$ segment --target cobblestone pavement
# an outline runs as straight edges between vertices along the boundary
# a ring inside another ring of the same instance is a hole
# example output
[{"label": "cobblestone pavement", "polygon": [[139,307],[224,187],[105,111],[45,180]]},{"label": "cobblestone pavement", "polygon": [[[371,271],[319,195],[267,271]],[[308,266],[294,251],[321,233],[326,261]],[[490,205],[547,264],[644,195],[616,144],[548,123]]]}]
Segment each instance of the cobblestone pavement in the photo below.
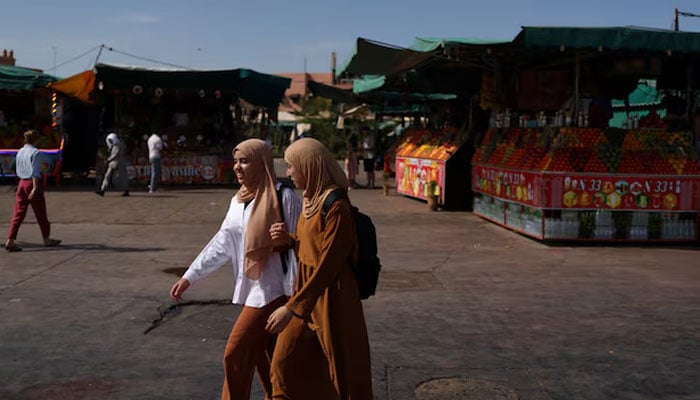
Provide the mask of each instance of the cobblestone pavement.
[{"label": "cobblestone pavement", "polygon": [[[443,389],[445,398],[468,398],[450,391],[469,383],[470,393],[484,393],[473,385],[480,381],[524,399],[700,399],[700,266],[697,247],[597,246],[548,246],[493,225],[467,212],[429,212],[425,203],[397,195],[382,196],[381,190],[351,190],[351,200],[375,220],[383,268],[377,295],[364,303],[371,344],[375,399],[413,399],[416,386],[429,387],[432,394]],[[39,231],[31,211],[20,232],[21,253],[0,253],[0,399],[218,399],[222,378],[220,362],[227,335],[239,309],[229,304],[232,278],[225,266],[187,292],[185,305],[176,308],[167,298],[169,287],[221,224],[233,189],[200,187],[170,188],[149,196],[142,187],[132,189],[132,197],[122,198],[115,191],[98,198],[89,188],[50,187],[46,196],[54,236],[63,240],[63,247],[41,248]],[[14,203],[11,186],[0,186],[0,230],[6,232]],[[262,398],[256,383],[254,399]]]}]

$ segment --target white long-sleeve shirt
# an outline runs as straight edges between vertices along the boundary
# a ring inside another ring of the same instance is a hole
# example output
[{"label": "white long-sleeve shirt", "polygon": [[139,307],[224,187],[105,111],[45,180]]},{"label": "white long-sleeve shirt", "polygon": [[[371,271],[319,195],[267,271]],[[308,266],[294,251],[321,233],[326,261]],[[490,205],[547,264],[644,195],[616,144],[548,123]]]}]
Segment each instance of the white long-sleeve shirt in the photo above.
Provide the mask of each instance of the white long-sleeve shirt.
[{"label": "white long-sleeve shirt", "polygon": [[[288,272],[284,274],[280,253],[272,253],[258,280],[252,280],[245,275],[244,260],[245,252],[244,241],[246,228],[255,199],[246,207],[233,196],[227,214],[219,230],[191,264],[183,276],[192,284],[203,278],[230,260],[232,264],[232,270],[235,281],[232,302],[250,307],[261,308],[282,295],[292,296],[296,276],[297,264],[294,251],[290,249],[287,253],[287,262]],[[294,232],[301,209],[301,201],[291,189],[283,189],[282,194],[284,221],[289,232]],[[279,182],[276,187],[279,191]]]}]

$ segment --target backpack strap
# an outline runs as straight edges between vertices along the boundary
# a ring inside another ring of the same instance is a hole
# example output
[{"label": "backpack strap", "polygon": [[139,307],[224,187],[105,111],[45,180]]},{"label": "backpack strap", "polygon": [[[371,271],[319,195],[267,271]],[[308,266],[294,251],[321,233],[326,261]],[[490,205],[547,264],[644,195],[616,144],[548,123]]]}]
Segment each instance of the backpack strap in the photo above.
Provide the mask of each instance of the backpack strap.
[{"label": "backpack strap", "polygon": [[334,190],[330,193],[328,195],[324,201],[321,212],[322,218],[324,222],[326,217],[329,210],[332,205],[336,200],[344,198],[344,199],[348,199],[347,195],[343,189],[338,188]]},{"label": "backpack strap", "polygon": [[[293,190],[289,185],[283,182],[280,182],[280,187],[276,190],[277,194],[278,205],[280,214],[280,218],[284,221],[285,216],[284,215],[283,192],[286,188]],[[287,264],[288,254],[288,250],[282,251],[284,252],[279,252],[283,269],[283,273],[286,275],[289,269]]]}]

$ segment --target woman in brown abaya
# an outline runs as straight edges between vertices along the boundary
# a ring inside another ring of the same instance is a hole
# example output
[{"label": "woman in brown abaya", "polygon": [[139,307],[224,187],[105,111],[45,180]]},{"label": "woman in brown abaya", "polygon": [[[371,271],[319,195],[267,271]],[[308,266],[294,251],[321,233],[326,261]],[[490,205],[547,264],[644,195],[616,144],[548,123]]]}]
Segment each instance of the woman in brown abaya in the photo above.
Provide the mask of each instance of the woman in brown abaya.
[{"label": "woman in brown abaya", "polygon": [[273,239],[287,238],[294,246],[298,260],[298,270],[294,293],[285,305],[274,311],[268,319],[267,328],[272,333],[280,332],[274,353],[271,368],[273,399],[302,400],[372,400],[370,355],[365,320],[351,263],[357,259],[357,236],[350,203],[345,198],[334,201],[324,218],[321,211],[326,196],[336,189],[347,190],[348,182],[340,166],[326,147],[315,139],[305,138],[290,145],[285,153],[288,174],[298,189],[303,189],[303,209],[296,227],[296,235],[289,235],[282,224],[273,224],[270,231]]}]

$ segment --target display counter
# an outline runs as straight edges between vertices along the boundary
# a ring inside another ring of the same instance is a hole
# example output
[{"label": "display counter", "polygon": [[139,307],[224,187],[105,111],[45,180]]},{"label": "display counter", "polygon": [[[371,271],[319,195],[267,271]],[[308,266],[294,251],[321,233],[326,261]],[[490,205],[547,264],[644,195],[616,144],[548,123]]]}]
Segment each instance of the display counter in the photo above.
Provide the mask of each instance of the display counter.
[{"label": "display counter", "polygon": [[396,189],[398,193],[418,199],[427,200],[430,195],[436,195],[440,206],[451,209],[462,209],[468,207],[467,188],[464,182],[469,175],[469,163],[467,149],[456,140],[456,130],[445,130],[438,132],[414,129],[406,132],[403,140],[397,145],[395,161],[395,173]]},{"label": "display counter", "polygon": [[[58,141],[54,142],[44,140],[39,142],[41,159],[41,170],[44,175],[55,175],[60,173],[61,163],[63,153],[65,138],[61,137]],[[15,177],[15,162],[17,153],[20,148],[0,148],[0,177]],[[49,146],[48,148],[43,148],[42,143]]]},{"label": "display counter", "polygon": [[698,239],[698,213],[700,209],[700,170],[696,154],[690,144],[690,135],[681,132],[649,131],[632,131],[561,128],[557,130],[529,129],[490,130],[472,159],[472,188],[475,193],[474,213],[482,217],[527,235],[546,240],[657,240],[694,241]]}]

